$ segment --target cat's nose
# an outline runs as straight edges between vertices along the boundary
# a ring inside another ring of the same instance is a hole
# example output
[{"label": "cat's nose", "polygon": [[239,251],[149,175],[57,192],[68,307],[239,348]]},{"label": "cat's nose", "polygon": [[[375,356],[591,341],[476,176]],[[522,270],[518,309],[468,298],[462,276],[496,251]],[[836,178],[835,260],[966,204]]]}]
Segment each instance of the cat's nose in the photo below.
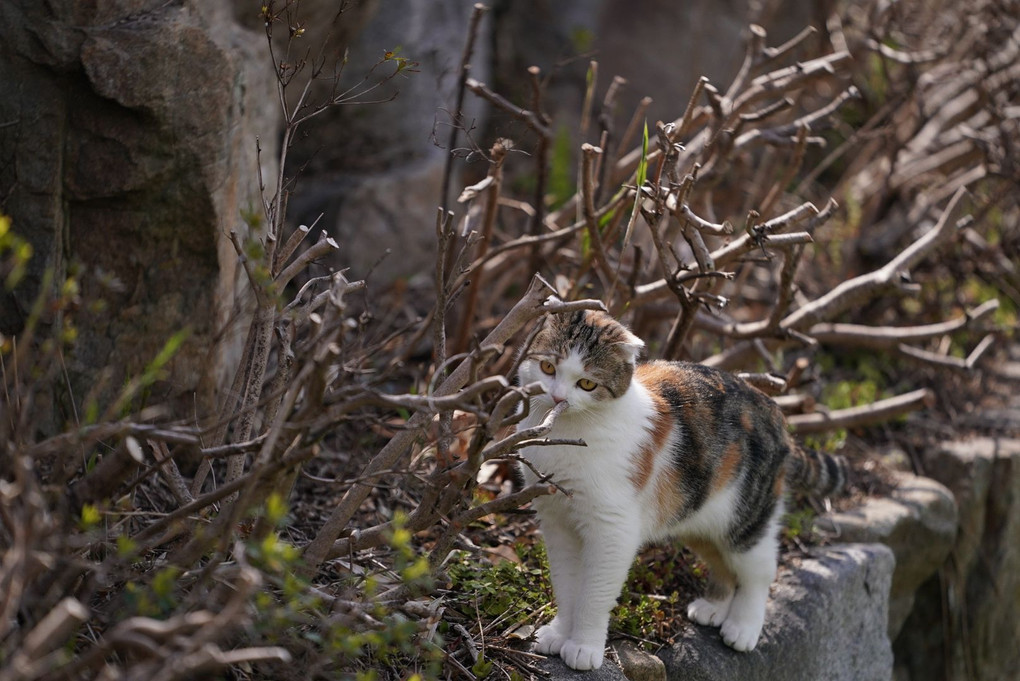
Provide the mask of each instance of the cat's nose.
[{"label": "cat's nose", "polygon": [[562,402],[566,401],[566,397],[563,395],[554,392],[550,395],[554,402],[554,404],[558,404]]}]

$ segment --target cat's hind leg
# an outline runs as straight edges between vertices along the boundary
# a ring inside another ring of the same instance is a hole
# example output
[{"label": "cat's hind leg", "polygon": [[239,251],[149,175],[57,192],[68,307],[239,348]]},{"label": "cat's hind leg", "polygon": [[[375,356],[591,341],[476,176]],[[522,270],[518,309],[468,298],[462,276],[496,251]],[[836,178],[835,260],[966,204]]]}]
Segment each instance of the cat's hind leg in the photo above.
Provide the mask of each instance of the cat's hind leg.
[{"label": "cat's hind leg", "polygon": [[776,575],[778,546],[774,532],[769,532],[750,549],[744,552],[731,554],[727,557],[736,577],[736,589],[726,617],[722,623],[720,631],[724,642],[737,651],[751,651],[757,644],[763,627],[770,586]]},{"label": "cat's hind leg", "polygon": [[706,595],[693,601],[688,605],[687,614],[689,619],[702,625],[720,627],[729,613],[735,590],[735,576],[729,565],[715,544],[709,541],[691,541],[687,544],[702,558],[709,567],[710,575],[709,587]]}]

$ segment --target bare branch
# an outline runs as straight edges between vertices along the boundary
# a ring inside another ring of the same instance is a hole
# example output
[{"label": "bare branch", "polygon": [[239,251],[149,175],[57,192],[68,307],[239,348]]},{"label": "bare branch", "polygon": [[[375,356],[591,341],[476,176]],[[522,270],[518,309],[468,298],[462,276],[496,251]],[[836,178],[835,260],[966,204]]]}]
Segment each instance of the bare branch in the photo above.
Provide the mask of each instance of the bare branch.
[{"label": "bare branch", "polygon": [[985,336],[966,358],[958,358],[944,354],[931,352],[904,344],[897,345],[898,350],[903,354],[920,361],[946,368],[964,371],[972,371],[986,352],[994,344],[995,335],[990,334]]},{"label": "bare branch", "polygon": [[169,450],[165,441],[156,441],[149,439],[148,443],[159,465],[161,474],[178,503],[182,505],[192,502],[193,497]]},{"label": "bare branch", "polygon": [[[447,149],[452,150],[456,148],[459,131],[464,124],[463,117],[463,109],[469,73],[472,67],[471,62],[482,16],[488,8],[479,2],[473,5],[466,39],[460,63],[456,101]],[[453,174],[453,155],[449,154],[446,159],[443,176],[443,182],[440,197],[440,211],[445,210],[449,208],[450,185]]]},{"label": "bare branch", "polygon": [[786,418],[793,431],[799,434],[830,431],[841,428],[853,428],[889,420],[922,408],[934,406],[934,395],[930,389],[920,389],[898,396],[877,401],[867,405],[828,412],[820,412],[792,415]]},{"label": "bare branch", "polygon": [[466,87],[473,92],[498,108],[518,118],[541,137],[548,140],[552,140],[552,133],[548,126],[539,114],[516,106],[475,79],[469,78],[466,81]]},{"label": "bare branch", "polygon": [[[537,274],[526,293],[484,340],[481,345],[501,345],[526,324],[547,313],[567,311],[573,309],[589,309],[603,307],[599,301],[577,301],[567,304],[549,297],[555,290]],[[303,552],[308,572],[316,572],[327,556],[345,526],[372,489],[366,485],[358,485],[348,490],[315,538]],[[417,412],[409,419],[406,429],[396,434],[365,468],[365,474],[371,474],[379,470],[391,468],[407,453],[419,430],[431,416],[426,412]],[[462,389],[469,377],[472,363],[464,359],[436,391],[436,397],[444,397]]]},{"label": "bare branch", "polygon": [[822,323],[810,327],[806,333],[820,343],[831,345],[874,348],[885,348],[894,347],[904,342],[924,340],[947,334],[971,326],[982,320],[999,308],[999,300],[992,299],[975,308],[969,310],[962,316],[955,319],[939,323],[916,326],[878,327],[854,324]]},{"label": "bare branch", "polygon": [[274,283],[280,290],[284,287],[299,273],[306,269],[309,264],[322,257],[338,249],[340,245],[323,231],[315,245],[303,252],[274,279]]},{"label": "bare branch", "polygon": [[966,190],[962,188],[952,198],[935,226],[883,267],[868,274],[859,276],[839,285],[830,292],[786,317],[781,324],[783,328],[796,329],[831,318],[853,305],[857,305],[880,292],[895,288],[903,283],[903,276],[919,261],[941,244],[955,228],[965,225],[953,222],[952,218]]}]

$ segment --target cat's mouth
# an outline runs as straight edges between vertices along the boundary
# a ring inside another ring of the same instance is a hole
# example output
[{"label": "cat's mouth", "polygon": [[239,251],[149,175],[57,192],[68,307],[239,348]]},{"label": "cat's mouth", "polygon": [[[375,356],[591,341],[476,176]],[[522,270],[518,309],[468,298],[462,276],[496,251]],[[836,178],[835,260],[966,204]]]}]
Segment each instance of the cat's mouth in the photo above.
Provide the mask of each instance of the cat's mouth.
[{"label": "cat's mouth", "polygon": [[540,397],[542,410],[549,410],[545,413],[548,413],[557,408],[559,413],[567,409],[570,405],[568,400],[564,398],[557,399],[547,393],[543,393]]},{"label": "cat's mouth", "polygon": [[546,401],[551,404],[547,413],[544,419],[547,422],[551,423],[550,419],[555,419],[568,409],[570,405],[566,399],[555,400],[550,395],[545,395]]}]

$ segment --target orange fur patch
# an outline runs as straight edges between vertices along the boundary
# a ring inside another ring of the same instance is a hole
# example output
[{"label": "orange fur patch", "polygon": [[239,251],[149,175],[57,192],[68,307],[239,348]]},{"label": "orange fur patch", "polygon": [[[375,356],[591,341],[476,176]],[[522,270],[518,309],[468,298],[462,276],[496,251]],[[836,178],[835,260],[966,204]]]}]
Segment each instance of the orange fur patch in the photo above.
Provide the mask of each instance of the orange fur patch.
[{"label": "orange fur patch", "polygon": [[644,385],[653,392],[658,392],[657,387],[663,383],[675,380],[677,372],[675,368],[667,364],[652,363],[638,365],[635,369],[635,379],[640,381]]},{"label": "orange fur patch", "polygon": [[716,470],[712,483],[712,491],[715,492],[727,486],[734,478],[741,462],[742,458],[742,450],[739,442],[732,442],[725,450]]},{"label": "orange fur patch", "polygon": [[[643,383],[651,392],[661,392],[660,386],[666,383],[680,395],[679,402],[690,422],[709,424],[713,416],[710,407],[697,397],[699,388],[698,383],[689,380],[683,370],[674,365],[653,362],[648,364],[640,365],[636,368],[635,378]],[[719,389],[723,388],[720,382]]]},{"label": "orange fur patch", "polygon": [[752,432],[754,429],[753,417],[750,410],[746,409],[742,412],[740,419],[742,427],[748,432]]},{"label": "orange fur patch", "polygon": [[682,503],[682,497],[680,491],[679,473],[669,466],[661,472],[654,484],[655,501],[659,511],[659,519],[662,524],[667,524]]},{"label": "orange fur patch", "polygon": [[656,451],[652,442],[650,440],[638,451],[636,465],[634,469],[628,477],[636,490],[640,491],[644,489],[650,479],[654,469],[654,463]]},{"label": "orange fur patch", "polygon": [[732,570],[726,562],[716,545],[710,541],[696,538],[685,541],[686,545],[700,557],[707,565],[711,573],[711,583],[708,596],[718,598],[723,596],[734,588],[736,584],[736,577]]},{"label": "orange fur patch", "polygon": [[650,423],[651,427],[648,439],[638,452],[635,468],[629,477],[636,490],[641,491],[646,487],[654,471],[655,463],[658,454],[666,444],[672,430],[672,420],[668,406],[662,398],[653,393],[652,397],[655,405],[655,412]]},{"label": "orange fur patch", "polygon": [[773,488],[773,493],[776,498],[778,498],[783,494],[785,479],[783,475],[777,475]]}]

